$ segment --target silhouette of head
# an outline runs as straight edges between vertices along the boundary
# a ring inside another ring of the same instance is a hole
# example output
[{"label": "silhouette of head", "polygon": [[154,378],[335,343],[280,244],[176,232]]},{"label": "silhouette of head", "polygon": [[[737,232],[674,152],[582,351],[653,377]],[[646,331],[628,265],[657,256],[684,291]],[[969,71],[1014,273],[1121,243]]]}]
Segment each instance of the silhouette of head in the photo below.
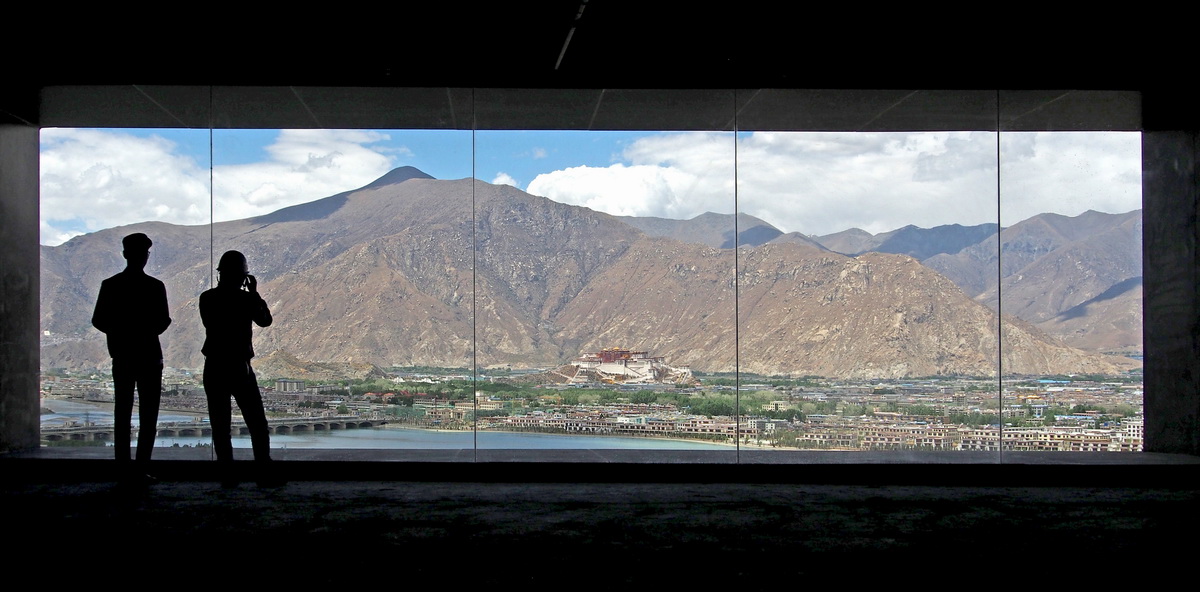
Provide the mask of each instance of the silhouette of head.
[{"label": "silhouette of head", "polygon": [[135,268],[143,268],[148,260],[149,250],[152,245],[151,239],[145,233],[135,233],[125,236],[122,240],[123,250],[122,255],[127,261],[127,266]]},{"label": "silhouette of head", "polygon": [[122,240],[123,249],[128,252],[141,251],[148,251],[152,245],[151,239],[145,233],[136,233],[125,236]]},{"label": "silhouette of head", "polygon": [[221,257],[216,270],[221,274],[220,279],[224,281],[235,281],[239,283],[248,273],[248,264],[244,255],[237,250],[226,251]]}]

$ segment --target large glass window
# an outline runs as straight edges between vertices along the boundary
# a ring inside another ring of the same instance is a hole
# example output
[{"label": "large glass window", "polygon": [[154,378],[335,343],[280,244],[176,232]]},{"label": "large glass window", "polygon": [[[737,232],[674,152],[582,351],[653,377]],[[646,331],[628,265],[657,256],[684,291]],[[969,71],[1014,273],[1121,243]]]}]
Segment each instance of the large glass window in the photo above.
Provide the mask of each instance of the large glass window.
[{"label": "large glass window", "polygon": [[242,250],[276,318],[271,328],[255,329],[256,370],[275,428],[271,443],[278,448],[446,449],[463,451],[589,449],[625,450],[631,459],[648,450],[754,451],[852,451],[909,463],[915,457],[892,452],[1140,451],[1141,253],[1139,134],[1127,132],[994,131],[985,128],[990,102],[964,107],[963,131],[919,129],[894,110],[896,122],[821,127],[803,108],[836,99],[817,92],[792,97],[772,120],[754,114],[780,95],[742,96],[739,115],[697,100],[699,118],[682,125],[669,110],[618,127],[596,108],[590,126],[571,120],[560,129],[508,129],[501,116],[520,109],[502,92],[478,115],[479,129],[45,129],[42,138],[43,400],[43,434],[54,440],[61,427],[111,419],[110,359],[89,318],[99,281],[121,269],[120,237],[141,230],[155,240],[148,272],[166,281],[174,322],[163,338],[167,369],[160,446],[204,444],[205,399],[196,375],[203,364],[197,297],[215,281],[214,265],[224,250]]},{"label": "large glass window", "polygon": [[[1004,378],[999,422],[1006,452],[1069,451],[1140,451],[1142,447],[1142,278],[1141,149],[1140,134],[1125,132],[1015,132],[1002,133],[999,151],[1001,164],[999,209],[1003,231],[993,239],[1000,249],[994,272],[971,296],[1017,322],[1008,326],[1003,345]],[[1031,342],[1028,336],[1040,334],[1061,348],[1052,350]]]},{"label": "large glass window", "polygon": [[[77,433],[90,424],[112,427],[112,363],[103,334],[92,328],[91,319],[101,281],[123,270],[122,236],[140,231],[153,238],[146,272],[165,281],[173,326],[161,338],[164,354],[163,392],[172,398],[159,415],[159,424],[196,423],[206,416],[206,405],[194,377],[200,344],[179,328],[199,327],[195,314],[195,296],[209,285],[211,220],[209,134],[207,130],[149,129],[46,129],[41,132],[41,337],[43,437],[51,443],[69,442],[78,437],[100,444],[111,441],[111,432]],[[199,430],[184,430],[194,436],[184,442],[193,443]],[[170,446],[177,441],[167,437],[158,444]],[[135,405],[133,423],[139,424]]]},{"label": "large glass window", "polygon": [[[972,423],[967,417],[995,399],[997,342],[994,312],[974,301],[963,286],[969,279],[952,262],[966,251],[993,261],[996,208],[995,132],[758,132],[744,135],[739,145],[739,208],[753,224],[771,220],[770,234],[745,235],[740,252],[739,310],[744,414],[754,420],[755,440],[770,448],[880,452],[901,450],[946,451],[962,448],[961,429]],[[990,271],[977,267],[970,278]]]},{"label": "large glass window", "polygon": [[[700,449],[732,451],[737,432],[736,393],[723,382],[736,373],[734,250],[733,137],[730,133],[692,132],[480,132],[476,135],[477,172],[496,177],[497,185],[479,183],[476,196],[479,388],[480,448],[531,448],[553,446],[617,449]],[[574,439],[533,438],[532,434],[571,434]]]}]

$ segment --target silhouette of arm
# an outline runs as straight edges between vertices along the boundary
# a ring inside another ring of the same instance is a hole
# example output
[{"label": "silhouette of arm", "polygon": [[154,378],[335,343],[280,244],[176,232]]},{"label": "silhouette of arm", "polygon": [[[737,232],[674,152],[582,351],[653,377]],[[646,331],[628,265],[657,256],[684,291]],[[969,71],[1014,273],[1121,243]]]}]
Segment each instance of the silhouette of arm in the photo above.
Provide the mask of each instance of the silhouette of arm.
[{"label": "silhouette of arm", "polygon": [[114,314],[112,296],[108,293],[112,290],[107,289],[107,282],[102,282],[97,299],[92,319],[92,323],[94,327],[103,333],[107,334],[114,329]]},{"label": "silhouette of arm", "polygon": [[151,320],[150,330],[156,335],[161,335],[170,325],[172,321],[169,315],[169,309],[166,292],[164,284],[159,283],[159,290],[157,295],[154,314]]},{"label": "silhouette of arm", "polygon": [[272,317],[269,309],[265,301],[257,290],[258,283],[256,277],[252,275],[246,275],[246,285],[248,293],[252,296],[254,301],[252,305],[251,317],[254,323],[261,327],[269,327],[272,323]]},{"label": "silhouette of arm", "polygon": [[273,321],[273,318],[266,302],[259,294],[255,293],[254,294],[257,298],[256,308],[252,317],[254,323],[261,327],[267,327],[271,325]]}]

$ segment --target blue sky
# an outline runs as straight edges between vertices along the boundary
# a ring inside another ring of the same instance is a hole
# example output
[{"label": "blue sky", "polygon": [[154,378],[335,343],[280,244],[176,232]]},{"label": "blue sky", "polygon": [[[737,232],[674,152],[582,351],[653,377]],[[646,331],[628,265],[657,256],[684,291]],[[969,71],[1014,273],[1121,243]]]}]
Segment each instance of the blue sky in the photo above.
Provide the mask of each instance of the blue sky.
[{"label": "blue sky", "polygon": [[1004,225],[1047,211],[1075,216],[1089,209],[1118,213],[1140,208],[1140,139],[1137,133],[1005,133],[998,160],[995,133],[744,133],[736,138],[730,133],[680,133],[544,131],[247,130],[209,130],[45,129],[42,133],[42,244],[59,244],[74,235],[149,219],[189,225],[209,222],[209,198],[216,221],[248,217],[360,187],[399,166],[413,166],[441,180],[474,176],[484,181],[509,184],[538,195],[615,214],[687,219],[708,211],[731,213],[736,209],[759,217],[786,231],[820,235],[855,227],[878,233],[913,224],[924,227],[995,222],[998,192]]},{"label": "blue sky", "polygon": [[[487,181],[505,173],[524,186],[539,174],[583,165],[604,167],[619,160],[623,148],[646,133],[635,132],[592,132],[586,135],[574,132],[521,131],[479,132],[475,137],[483,150],[472,164],[473,137],[470,131],[408,130],[402,132],[384,131],[389,137],[372,143],[375,148],[392,154],[405,165],[416,167],[438,179],[459,179],[471,176],[472,165],[478,167],[478,177]],[[262,162],[270,158],[268,147],[276,142],[281,130],[213,130],[210,162],[215,166],[244,165]],[[202,164],[210,161],[209,130],[171,129],[108,129],[99,131],[143,138],[160,137],[175,142],[179,152]]]}]

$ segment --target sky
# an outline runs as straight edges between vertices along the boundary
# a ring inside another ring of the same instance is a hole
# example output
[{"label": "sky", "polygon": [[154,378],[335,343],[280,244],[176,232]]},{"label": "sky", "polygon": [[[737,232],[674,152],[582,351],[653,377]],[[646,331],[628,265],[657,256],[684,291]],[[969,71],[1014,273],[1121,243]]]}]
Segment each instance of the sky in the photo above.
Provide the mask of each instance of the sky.
[{"label": "sky", "polygon": [[688,219],[707,212],[751,214],[785,231],[820,236],[856,227],[875,234],[911,225],[927,228],[945,224],[1014,223],[1047,211],[1074,217],[1088,210],[1121,213],[1141,208],[1140,134],[1128,132],[920,132],[909,133],[821,132],[680,132],[359,130],[45,129],[41,133],[41,245],[58,245],[77,235],[146,220],[192,225],[254,216],[361,187],[399,166],[413,166],[438,179],[476,178],[491,183],[511,185],[536,195],[613,214]]}]

